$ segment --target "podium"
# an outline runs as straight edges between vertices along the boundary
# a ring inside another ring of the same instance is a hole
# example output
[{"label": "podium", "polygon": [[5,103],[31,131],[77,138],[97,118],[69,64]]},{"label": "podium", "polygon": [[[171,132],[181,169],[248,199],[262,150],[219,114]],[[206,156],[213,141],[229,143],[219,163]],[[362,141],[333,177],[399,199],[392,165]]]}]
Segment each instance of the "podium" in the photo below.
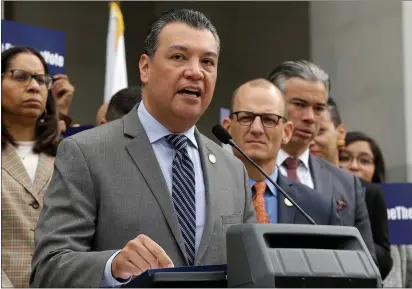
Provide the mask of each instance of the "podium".
[{"label": "podium", "polygon": [[382,288],[382,281],[379,271],[370,254],[358,230],[354,227],[287,224],[241,224],[230,227],[227,232],[227,269],[228,287],[291,288],[315,287],[320,288]]},{"label": "podium", "polygon": [[174,287],[187,288],[314,288],[379,288],[383,286],[379,271],[372,258],[358,230],[353,227],[286,224],[240,224],[231,226],[227,232],[227,265],[199,266],[149,270],[130,282],[124,287],[157,288],[170,288]]}]

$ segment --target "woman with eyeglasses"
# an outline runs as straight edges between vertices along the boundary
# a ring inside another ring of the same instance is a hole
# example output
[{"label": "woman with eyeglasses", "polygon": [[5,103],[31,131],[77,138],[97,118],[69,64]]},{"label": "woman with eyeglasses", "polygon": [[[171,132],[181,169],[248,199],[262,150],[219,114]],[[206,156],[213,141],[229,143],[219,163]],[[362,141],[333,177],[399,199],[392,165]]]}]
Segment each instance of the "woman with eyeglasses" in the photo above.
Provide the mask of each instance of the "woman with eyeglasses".
[{"label": "woman with eyeglasses", "polygon": [[[361,132],[351,132],[346,135],[345,141],[346,143],[346,148],[340,153],[340,165],[354,174],[372,183],[381,183],[385,182],[385,170],[384,159],[381,151],[375,140]],[[391,245],[391,253],[393,260],[393,267],[386,279],[385,278],[384,287],[401,287],[412,288],[412,245],[401,245],[397,246]]]},{"label": "woman with eyeglasses", "polygon": [[54,99],[49,93],[52,80],[45,61],[39,52],[29,47],[14,47],[2,52],[1,74],[2,104],[2,137],[1,141],[2,159],[2,244],[2,285],[7,286],[7,280],[16,288],[28,287],[31,270],[31,261],[34,248],[34,230],[43,202],[43,196],[52,175],[54,159],[60,135],[58,125],[57,111]]},{"label": "woman with eyeglasses", "polygon": [[339,159],[340,166],[351,172],[353,174],[369,182],[376,183],[383,183],[385,180],[385,165],[383,156],[381,151],[375,140],[361,132],[347,132],[345,139],[345,148],[340,152]]},{"label": "woman with eyeglasses", "polygon": [[[363,151],[348,145],[345,141],[347,139],[346,128],[342,121],[335,102],[332,98],[328,98],[328,109],[324,113],[319,133],[312,142],[310,147],[311,153],[315,155],[347,170],[353,174],[359,176],[365,191],[365,199],[370,219],[372,232],[377,259],[377,265],[381,274],[382,280],[388,275],[393,265],[393,263],[390,252],[390,247],[388,231],[387,209],[383,191],[378,185],[371,183],[373,177],[368,177],[374,174],[376,165],[380,174],[381,170],[380,167],[384,167],[382,158],[382,164],[375,165],[375,160],[380,160],[380,158],[375,156],[369,151]],[[351,171],[350,166],[357,167],[356,172],[354,167]]]}]

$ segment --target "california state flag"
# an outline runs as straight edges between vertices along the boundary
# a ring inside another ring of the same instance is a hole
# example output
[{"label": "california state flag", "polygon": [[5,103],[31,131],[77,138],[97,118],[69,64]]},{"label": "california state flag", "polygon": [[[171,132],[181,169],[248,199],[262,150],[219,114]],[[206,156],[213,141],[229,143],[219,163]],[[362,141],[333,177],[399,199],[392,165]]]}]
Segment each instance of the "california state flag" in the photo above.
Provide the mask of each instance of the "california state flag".
[{"label": "california state flag", "polygon": [[104,89],[104,102],[109,102],[113,94],[128,86],[127,75],[125,52],[124,29],[124,23],[122,13],[120,7],[119,2],[109,2],[110,9],[110,13],[108,34],[107,39],[106,62],[105,91]]}]

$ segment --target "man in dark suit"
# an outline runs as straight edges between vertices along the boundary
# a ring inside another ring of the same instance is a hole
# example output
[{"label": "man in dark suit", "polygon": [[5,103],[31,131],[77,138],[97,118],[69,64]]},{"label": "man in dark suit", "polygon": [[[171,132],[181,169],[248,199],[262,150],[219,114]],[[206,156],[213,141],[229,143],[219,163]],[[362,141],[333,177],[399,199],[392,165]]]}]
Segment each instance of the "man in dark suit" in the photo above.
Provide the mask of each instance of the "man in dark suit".
[{"label": "man in dark suit", "polygon": [[327,104],[329,89],[329,76],[321,69],[313,63],[303,60],[296,61],[286,61],[276,67],[269,76],[269,80],[284,93],[289,120],[294,124],[294,130],[290,142],[283,144],[278,156],[277,163],[280,169],[280,173],[313,189],[324,195],[331,195],[337,200],[338,210],[343,226],[355,226],[359,231],[373,258],[376,259],[372,236],[371,227],[362,187],[358,178],[335,166],[310,154],[309,150],[310,142],[318,133],[322,116]]},{"label": "man in dark suit", "polygon": [[207,17],[200,12],[184,9],[176,9],[164,13],[153,23],[145,41],[146,50],[139,60],[140,75],[143,85],[142,102],[123,118],[70,137],[61,142],[55,162],[54,173],[44,200],[44,208],[40,216],[35,233],[36,246],[32,264],[31,287],[112,287],[121,285],[150,268],[218,264],[226,263],[226,230],[231,225],[246,222],[256,222],[245,168],[241,162],[199,132],[195,125],[210,103],[215,88],[220,42],[215,28]]},{"label": "man in dark suit", "polygon": [[[231,134],[234,140],[242,150],[266,172],[291,197],[314,219],[317,224],[330,225],[340,225],[341,223],[338,215],[336,202],[330,194],[321,194],[297,182],[292,181],[280,174],[276,164],[277,157],[281,144],[285,144],[290,140],[293,130],[293,124],[285,118],[286,111],[284,99],[280,90],[270,82],[264,79],[257,79],[248,82],[239,87],[235,92],[232,99],[231,112],[230,117],[225,119],[222,124]],[[275,186],[271,183],[234,148],[233,153],[245,164],[249,177],[249,183],[253,193],[253,200],[257,221],[261,223],[297,223],[304,224],[308,223],[305,217],[299,213],[289,200],[285,199]]]}]

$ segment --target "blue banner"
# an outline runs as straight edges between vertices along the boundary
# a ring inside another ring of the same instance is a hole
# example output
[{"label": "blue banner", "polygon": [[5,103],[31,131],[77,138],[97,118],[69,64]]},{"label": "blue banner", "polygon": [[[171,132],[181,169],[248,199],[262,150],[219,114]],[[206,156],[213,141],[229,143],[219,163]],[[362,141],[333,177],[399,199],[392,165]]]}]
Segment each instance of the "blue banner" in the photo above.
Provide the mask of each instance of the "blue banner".
[{"label": "blue banner", "polygon": [[391,184],[381,184],[385,193],[385,198],[387,206],[389,233],[390,244],[395,245],[408,245],[412,244],[412,183],[395,183]]},{"label": "blue banner", "polygon": [[64,73],[66,41],[66,36],[64,32],[57,31],[29,25],[19,23],[12,21],[2,20],[1,28],[2,36],[1,42],[2,52],[7,49],[13,46],[30,46],[38,50],[42,55],[48,65],[50,75],[60,74]]}]

